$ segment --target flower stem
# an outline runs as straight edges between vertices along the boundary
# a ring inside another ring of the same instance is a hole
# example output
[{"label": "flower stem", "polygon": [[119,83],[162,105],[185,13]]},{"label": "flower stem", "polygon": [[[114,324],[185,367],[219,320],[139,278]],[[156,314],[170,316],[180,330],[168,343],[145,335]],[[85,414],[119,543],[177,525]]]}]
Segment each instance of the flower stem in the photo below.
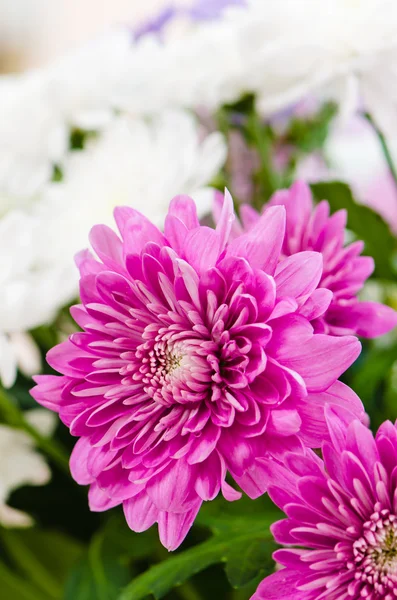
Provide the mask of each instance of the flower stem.
[{"label": "flower stem", "polygon": [[255,202],[255,206],[259,211],[264,204],[280,186],[280,178],[278,173],[273,169],[272,160],[273,151],[271,138],[268,127],[261,119],[254,109],[248,116],[246,127],[246,131],[250,139],[251,143],[257,151],[259,156],[260,166],[257,176],[261,187],[260,193]]},{"label": "flower stem", "polygon": [[42,450],[60,469],[69,475],[70,474],[69,465],[69,459],[68,455],[63,448],[54,440],[44,436],[28,423],[13,397],[8,393],[6,393],[4,389],[0,388],[0,414],[6,424],[18,429],[25,431],[35,442],[38,448]]},{"label": "flower stem", "polygon": [[369,113],[365,113],[365,117],[372,127],[375,133],[379,140],[382,150],[384,156],[388,166],[390,172],[393,178],[397,192],[397,171],[389,148],[388,144],[384,135],[378,127],[373,119]]}]

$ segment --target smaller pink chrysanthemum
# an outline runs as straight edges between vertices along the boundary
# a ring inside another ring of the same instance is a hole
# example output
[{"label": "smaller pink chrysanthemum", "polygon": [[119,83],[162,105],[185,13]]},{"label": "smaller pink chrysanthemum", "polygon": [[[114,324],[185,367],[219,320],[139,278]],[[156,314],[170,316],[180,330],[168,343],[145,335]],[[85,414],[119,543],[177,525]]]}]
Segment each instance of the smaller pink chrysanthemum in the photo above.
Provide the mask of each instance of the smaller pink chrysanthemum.
[{"label": "smaller pink chrysanthemum", "polygon": [[[324,200],[314,207],[310,188],[303,182],[297,181],[287,190],[280,190],[275,193],[267,206],[283,205],[286,210],[286,232],[282,252],[284,258],[303,251],[317,251],[323,255],[323,272],[319,287],[331,290],[333,297],[327,311],[320,317],[311,322],[316,331],[330,333],[334,335],[356,334],[363,337],[372,338],[385,334],[397,325],[397,313],[392,308],[376,302],[360,302],[356,296],[374,269],[374,260],[369,256],[360,256],[365,244],[359,240],[345,247],[344,240],[347,212],[341,209],[331,216],[329,203]],[[233,235],[238,236],[252,228],[259,220],[260,214],[249,205],[242,205],[240,209],[241,224],[236,221],[233,230]],[[220,196],[216,198],[214,213],[216,219],[219,213]]]},{"label": "smaller pink chrysanthemum", "polygon": [[322,449],[324,462],[310,450],[303,454],[288,453],[282,466],[275,461],[267,463],[268,477],[277,483],[268,489],[273,501],[287,514],[287,519],[275,523],[271,529],[277,542],[290,548],[275,551],[274,558],[283,568],[262,582],[252,600],[352,600],[392,600],[397,598],[397,427],[387,420],[379,429],[375,438],[360,421],[346,422],[343,409],[329,407],[325,410],[332,443],[325,443]]}]

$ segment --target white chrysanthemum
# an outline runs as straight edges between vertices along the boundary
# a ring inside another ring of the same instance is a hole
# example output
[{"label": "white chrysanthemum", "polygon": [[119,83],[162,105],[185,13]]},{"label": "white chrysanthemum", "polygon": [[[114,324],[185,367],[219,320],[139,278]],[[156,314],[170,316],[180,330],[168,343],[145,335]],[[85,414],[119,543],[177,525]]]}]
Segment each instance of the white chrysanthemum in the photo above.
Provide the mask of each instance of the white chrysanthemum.
[{"label": "white chrysanthemum", "polygon": [[[34,442],[25,432],[0,424],[0,524],[7,527],[25,527],[33,524],[30,516],[7,505],[7,501],[12,491],[24,485],[43,485],[50,480],[51,472],[44,459],[34,450]],[[48,436],[52,434],[56,424],[56,418],[46,410],[35,409],[25,413],[27,420],[43,435]]]},{"label": "white chrysanthemum", "polygon": [[87,129],[99,129],[110,120],[114,112],[113,91],[122,79],[126,62],[132,46],[131,33],[126,29],[120,29],[92,41],[75,52],[69,54],[46,67],[20,75],[0,77],[0,194],[13,196],[15,202],[21,202],[39,192],[52,176],[54,164],[61,162],[68,150],[70,127],[81,126]]},{"label": "white chrysanthemum", "polygon": [[39,267],[42,262],[41,254],[42,226],[38,218],[19,209],[10,211],[0,219],[0,285],[1,289],[0,302],[0,380],[6,388],[14,383],[18,367],[27,376],[37,373],[41,365],[40,354],[30,335],[25,332],[41,324],[50,322],[68,297],[70,285],[65,278],[69,270],[63,265],[49,264],[44,270]]},{"label": "white chrysanthemum", "polygon": [[223,137],[216,132],[205,137],[192,114],[181,111],[169,111],[149,120],[115,117],[98,137],[89,141],[85,150],[69,153],[64,166],[64,178],[62,182],[49,184],[42,193],[32,204],[29,212],[21,209],[10,211],[0,220],[0,281],[2,292],[0,299],[0,378],[5,386],[11,386],[15,379],[17,366],[28,375],[38,370],[38,357],[30,338],[20,335],[25,331],[52,320],[58,309],[78,295],[77,272],[73,259],[75,253],[86,246],[89,231],[94,223],[111,223],[113,208],[118,205],[132,205],[158,224],[162,224],[170,199],[179,193],[194,194],[202,215],[210,211],[212,193],[205,188],[218,173],[226,158],[226,147]]},{"label": "white chrysanthemum", "polygon": [[325,2],[314,0],[247,0],[245,6],[231,6],[224,10],[222,18],[198,23],[186,23],[183,32],[160,39],[155,35],[147,35],[134,42],[132,32],[126,28],[111,32],[41,70],[19,78],[7,79],[3,84],[6,94],[0,92],[0,190],[32,191],[51,170],[52,163],[64,154],[67,146],[67,125],[80,125],[86,128],[102,127],[114,110],[125,109],[136,116],[152,114],[173,107],[193,108],[202,105],[213,110],[223,103],[237,100],[245,92],[258,93],[258,105],[264,116],[270,116],[298,101],[310,92],[337,98],[344,111],[356,109],[360,98],[382,129],[397,129],[397,3],[393,0],[336,0]]},{"label": "white chrysanthemum", "polygon": [[0,215],[4,212],[4,197],[12,199],[14,204],[24,204],[34,196],[52,177],[53,165],[64,156],[68,143],[68,132],[67,121],[60,113],[58,104],[51,93],[46,72],[37,71],[21,76],[6,76],[0,79],[0,192],[1,196]]},{"label": "white chrysanthemum", "polygon": [[[195,118],[188,113],[180,111],[168,111],[148,120],[131,118],[126,116],[114,119],[97,139],[90,140],[84,151],[71,153],[64,166],[64,181],[50,185],[36,212],[46,229],[42,245],[43,261],[60,266],[70,264],[76,252],[86,246],[89,232],[93,223],[113,223],[113,209],[118,205],[130,205],[140,211],[158,225],[162,226],[170,199],[177,194],[187,194],[195,196],[201,216],[211,211],[212,191],[206,187],[220,170],[226,158],[226,146],[222,135],[215,131],[207,137],[202,136]],[[76,291],[76,279],[73,275],[71,290],[72,296]],[[51,256],[47,255],[51,247]]]}]

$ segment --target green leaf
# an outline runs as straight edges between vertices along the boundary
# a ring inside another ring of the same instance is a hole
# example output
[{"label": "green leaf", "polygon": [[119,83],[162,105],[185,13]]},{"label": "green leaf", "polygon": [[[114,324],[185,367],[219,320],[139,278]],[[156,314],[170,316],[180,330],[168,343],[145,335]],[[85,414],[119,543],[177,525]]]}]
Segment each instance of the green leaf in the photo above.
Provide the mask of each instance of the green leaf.
[{"label": "green leaf", "polygon": [[298,117],[292,117],[287,132],[285,136],[288,143],[296,146],[305,153],[310,153],[323,147],[328,135],[329,128],[332,121],[337,112],[337,106],[331,102],[323,104],[318,113],[311,117],[302,118]]},{"label": "green leaf", "polygon": [[315,197],[319,200],[327,199],[333,213],[341,209],[346,209],[348,214],[347,227],[356,234],[357,237],[365,242],[365,254],[372,256],[375,261],[375,272],[376,276],[388,279],[392,279],[396,276],[391,263],[392,257],[396,248],[396,241],[388,226],[382,219],[378,213],[363,205],[356,203],[348,186],[341,182],[322,182],[311,185]]},{"label": "green leaf", "polygon": [[24,580],[10,569],[0,560],[0,584],[1,598],[5,600],[52,600],[52,596],[49,596],[30,582]]},{"label": "green leaf", "polygon": [[82,553],[82,546],[74,539],[59,532],[45,531],[37,529],[15,530],[1,529],[0,538],[9,558],[13,565],[23,577],[31,582],[45,595],[51,598],[61,598],[63,585],[69,572]]},{"label": "green leaf", "polygon": [[234,552],[229,555],[226,567],[226,574],[231,585],[235,588],[239,588],[248,584],[260,574],[262,578],[274,571],[274,562],[272,558],[272,553],[275,549],[275,545],[267,539],[254,539],[242,548],[242,553]]},{"label": "green leaf", "polygon": [[[236,587],[244,586],[258,576],[272,571],[274,565],[271,556],[276,547],[268,527],[277,519],[281,513],[261,498],[256,501],[240,501],[233,505],[220,499],[202,508],[197,520],[198,524],[208,526],[213,530],[214,534],[210,539],[192,548],[173,555],[167,560],[154,566],[131,582],[119,596],[117,600],[142,600],[151,594],[158,600],[162,598],[175,587],[180,585],[194,575],[214,564],[225,563],[227,575],[231,584]],[[239,512],[249,505],[251,508],[250,512],[244,513]],[[264,511],[269,505],[270,511]],[[236,506],[241,502],[240,509]]]},{"label": "green leaf", "polygon": [[258,564],[255,569],[244,563],[234,575],[233,569],[235,564],[244,555],[246,548],[255,543],[261,543],[269,557],[276,547],[268,531],[260,533],[236,533],[217,535],[210,540],[174,556],[167,560],[153,567],[133,581],[119,596],[119,600],[141,600],[152,594],[157,600],[163,597],[174,587],[178,586],[195,574],[216,563],[232,561],[232,565],[227,571],[234,585],[241,585],[246,583],[256,576],[258,572]]},{"label": "green leaf", "polygon": [[130,531],[123,518],[116,516],[109,519],[103,529],[96,533],[92,539],[88,551],[82,560],[72,572],[65,589],[64,600],[111,600],[115,600],[122,589],[131,578],[131,572],[128,563],[132,560],[143,558],[152,552],[157,542],[153,531],[141,536]]},{"label": "green leaf", "polygon": [[385,348],[373,346],[368,347],[364,347],[363,353],[351,370],[351,376],[347,382],[354,390],[362,400],[365,407],[371,418],[371,425],[373,429],[377,428],[386,417],[394,421],[397,417],[397,391],[396,368],[397,344],[396,343]]},{"label": "green leaf", "polygon": [[96,597],[96,586],[89,560],[85,557],[74,569],[66,583],[63,598],[65,600],[90,600]]},{"label": "green leaf", "polygon": [[[390,369],[386,379],[386,391],[384,397],[384,414],[387,415],[387,418],[394,422],[397,418],[397,359]],[[397,348],[396,350],[396,356],[397,354]]]}]

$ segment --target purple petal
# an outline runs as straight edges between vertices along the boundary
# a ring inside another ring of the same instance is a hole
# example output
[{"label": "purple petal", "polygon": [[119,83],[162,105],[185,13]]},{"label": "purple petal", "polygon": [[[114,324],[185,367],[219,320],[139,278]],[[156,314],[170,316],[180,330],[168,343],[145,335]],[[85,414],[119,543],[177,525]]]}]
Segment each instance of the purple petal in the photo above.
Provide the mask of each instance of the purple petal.
[{"label": "purple petal", "polygon": [[391,331],[397,324],[397,312],[389,306],[374,302],[358,302],[352,307],[335,307],[332,313],[332,323],[340,327],[345,327],[354,331],[360,336],[367,338],[375,338]]},{"label": "purple petal", "polygon": [[251,600],[305,600],[309,600],[309,596],[304,592],[297,590],[296,585],[298,580],[302,578],[302,572],[288,569],[282,569],[264,579],[259,586],[255,594],[252,596]]},{"label": "purple petal", "polygon": [[103,512],[108,510],[120,504],[120,500],[110,497],[95,483],[91,484],[88,494],[89,507],[92,512]]},{"label": "purple petal", "polygon": [[233,222],[235,218],[233,200],[228,190],[225,188],[224,200],[222,208],[218,222],[216,227],[216,231],[219,237],[220,251],[223,251],[229,239],[230,233],[232,229]]},{"label": "purple petal", "polygon": [[124,227],[123,235],[124,243],[124,254],[140,254],[146,244],[153,242],[161,246],[166,245],[166,241],[163,235],[158,228],[154,225],[143,215],[132,208],[132,213]]},{"label": "purple petal", "polygon": [[286,296],[288,297],[297,298],[311,294],[316,288],[321,278],[323,262],[321,254],[316,252],[301,252],[284,259],[278,266],[275,273],[275,278],[277,286],[277,296],[281,298]]},{"label": "purple petal", "polygon": [[[183,460],[179,459],[174,461],[163,471],[150,479],[146,486],[146,492],[156,506],[161,511],[170,511],[183,512],[187,510],[195,500],[195,495],[191,496],[191,490],[193,486],[194,474],[194,469]],[[178,482],[177,486],[174,482]]]},{"label": "purple petal", "polygon": [[198,273],[204,272],[214,266],[215,266],[220,254],[220,238],[214,230],[203,226],[202,227],[189,231],[185,241],[185,259],[195,268]]},{"label": "purple petal", "polygon": [[[305,381],[308,391],[313,392],[320,392],[325,390],[336,381],[339,377],[357,358],[361,350],[361,345],[356,338],[351,336],[339,337],[317,334],[310,336],[303,323],[296,322],[296,327],[292,328],[290,332],[284,330],[284,345],[276,350],[275,358],[285,366],[297,372]],[[288,319],[293,317],[284,317],[283,320]]]},{"label": "purple petal", "polygon": [[184,249],[186,241],[188,230],[184,223],[177,217],[171,214],[168,214],[165,220],[165,224],[164,231],[166,237],[171,246],[176,252],[179,255],[181,255]]},{"label": "purple petal", "polygon": [[175,550],[182,543],[191,527],[200,508],[202,503],[200,499],[192,509],[184,513],[180,513],[160,512],[158,520],[159,534],[161,543],[170,551]]},{"label": "purple petal", "polygon": [[88,456],[92,449],[89,439],[83,437],[78,440],[73,449],[70,459],[70,468],[72,476],[76,482],[83,486],[91,483],[94,481],[94,477],[89,473],[87,468]]},{"label": "purple petal", "polygon": [[268,208],[253,228],[248,232],[240,236],[229,245],[228,250],[228,255],[239,256],[247,259],[251,266],[261,269],[270,274],[273,274],[277,266],[284,238],[285,228],[285,208],[276,206]]},{"label": "purple petal", "polygon": [[141,493],[133,498],[123,502],[123,508],[125,517],[129,527],[134,531],[138,533],[145,531],[151,527],[158,520],[159,512],[145,491],[142,491]]},{"label": "purple petal", "polygon": [[187,230],[195,229],[200,226],[197,214],[196,204],[193,199],[188,196],[178,195],[172,199],[169,208],[168,214],[177,218],[184,224]]},{"label": "purple petal", "polygon": [[332,291],[324,288],[319,288],[314,291],[299,309],[299,314],[306,317],[310,322],[322,316],[326,311],[329,307],[333,297]]},{"label": "purple petal", "polygon": [[123,249],[122,242],[115,232],[105,225],[95,225],[91,230],[89,236],[90,244],[103,263],[109,267],[118,270],[123,267]]}]

